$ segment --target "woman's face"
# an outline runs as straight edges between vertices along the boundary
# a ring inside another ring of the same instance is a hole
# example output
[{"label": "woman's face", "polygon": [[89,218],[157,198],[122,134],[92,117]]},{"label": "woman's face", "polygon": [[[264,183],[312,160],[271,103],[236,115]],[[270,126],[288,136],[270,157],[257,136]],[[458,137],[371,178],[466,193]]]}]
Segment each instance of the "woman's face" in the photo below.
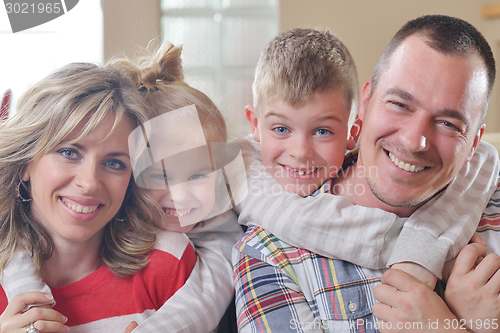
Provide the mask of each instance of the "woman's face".
[{"label": "woman's face", "polygon": [[114,122],[114,115],[109,116],[87,136],[78,142],[72,144],[68,143],[77,137],[84,126],[84,122],[80,123],[65,139],[48,153],[35,159],[28,167],[23,175],[23,181],[30,181],[31,195],[33,199],[30,203],[33,216],[48,232],[56,245],[65,243],[70,246],[80,243],[97,244],[101,241],[102,228],[111,220],[121,207],[131,176],[131,170],[127,139],[134,126],[128,117],[124,117],[110,136],[106,138],[110,131]]}]

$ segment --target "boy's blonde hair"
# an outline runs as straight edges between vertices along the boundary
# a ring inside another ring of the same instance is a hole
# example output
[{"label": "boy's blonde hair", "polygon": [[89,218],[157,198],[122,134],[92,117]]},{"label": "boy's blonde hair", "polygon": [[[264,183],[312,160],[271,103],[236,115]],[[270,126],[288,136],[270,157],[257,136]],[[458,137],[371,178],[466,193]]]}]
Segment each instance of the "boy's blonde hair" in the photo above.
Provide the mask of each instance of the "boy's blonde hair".
[{"label": "boy's blonde hair", "polygon": [[253,88],[254,105],[257,110],[274,98],[278,98],[293,106],[306,102],[320,94],[338,89],[344,94],[346,106],[350,106],[350,125],[354,119],[357,112],[358,100],[358,73],[353,59],[347,48],[338,37],[327,30],[321,30],[305,28],[297,28],[285,32],[273,40],[261,54],[256,68]]}]

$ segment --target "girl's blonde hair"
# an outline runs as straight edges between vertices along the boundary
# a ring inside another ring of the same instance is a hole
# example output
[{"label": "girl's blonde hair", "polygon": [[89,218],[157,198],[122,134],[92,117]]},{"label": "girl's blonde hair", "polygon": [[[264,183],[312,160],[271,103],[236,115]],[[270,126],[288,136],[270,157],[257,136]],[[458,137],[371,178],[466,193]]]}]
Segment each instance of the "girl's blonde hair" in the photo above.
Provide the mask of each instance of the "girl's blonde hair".
[{"label": "girl's blonde hair", "polygon": [[[185,83],[181,62],[181,57],[182,46],[175,46],[169,42],[164,42],[152,56],[142,57],[135,63],[125,59],[119,59],[112,61],[113,65],[119,67],[124,71],[129,73],[129,76],[140,82],[139,90],[143,93],[150,111],[151,119],[169,112],[194,105],[203,130],[204,140],[211,150],[214,170],[221,167],[226,163],[225,151],[216,143],[225,143],[227,139],[227,131],[224,118],[217,107],[207,95]],[[193,113],[177,113],[168,119],[174,124],[169,124],[168,128],[172,131],[172,126],[179,126],[174,131],[174,135],[180,134],[174,141],[170,140],[165,144],[172,145],[187,140],[193,140],[197,133],[190,137],[190,133],[181,133],[183,128],[188,132],[193,122]],[[140,158],[149,143],[143,143],[144,147],[136,149],[136,153],[131,156],[133,164]],[[139,136],[146,136],[148,142],[147,133],[151,132],[143,128]],[[162,209],[155,201],[155,209]],[[217,186],[226,186],[223,182]],[[167,137],[172,138],[172,134]]]},{"label": "girl's blonde hair", "polygon": [[[137,89],[138,82],[113,65],[100,66],[86,63],[74,63],[63,67],[36,84],[21,97],[16,114],[0,126],[0,194],[0,270],[4,267],[14,251],[22,250],[30,252],[39,273],[43,268],[43,261],[48,259],[52,254],[53,246],[51,238],[44,228],[32,217],[30,203],[16,198],[16,188],[26,167],[38,156],[46,154],[67,137],[70,132],[80,123],[85,120],[86,124],[75,142],[80,140],[89,134],[108,116],[114,116],[115,120],[111,133],[125,116],[131,119],[134,125],[138,126],[149,118],[143,98]],[[156,232],[158,228],[156,222],[161,219],[161,212],[150,209],[151,203],[149,198],[132,180],[128,186],[124,201],[116,216],[104,227],[104,237],[101,247],[101,259],[116,275],[133,274],[147,265],[147,256],[154,244]]]},{"label": "girl's blonde hair", "polygon": [[169,42],[165,42],[156,52],[153,56],[144,57],[138,60],[136,65],[125,59],[120,59],[113,61],[113,65],[118,66],[129,73],[132,78],[140,81],[140,89],[145,96],[147,105],[150,109],[150,113],[153,117],[191,105],[195,104],[207,142],[226,142],[227,138],[227,133],[225,121],[220,111],[210,98],[200,91],[191,87],[184,82],[184,77],[181,62],[181,56],[182,46],[174,46]]}]

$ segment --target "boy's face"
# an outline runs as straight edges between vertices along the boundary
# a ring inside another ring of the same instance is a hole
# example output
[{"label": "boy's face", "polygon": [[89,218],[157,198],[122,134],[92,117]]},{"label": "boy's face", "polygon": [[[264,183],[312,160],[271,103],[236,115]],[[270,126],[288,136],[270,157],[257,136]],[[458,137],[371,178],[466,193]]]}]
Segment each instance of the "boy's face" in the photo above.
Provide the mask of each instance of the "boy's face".
[{"label": "boy's face", "polygon": [[302,196],[307,196],[317,189],[325,181],[338,173],[342,165],[346,149],[354,148],[354,139],[348,139],[348,123],[350,107],[346,105],[344,95],[339,91],[331,91],[322,94],[303,104],[292,106],[279,99],[274,99],[260,110],[255,110],[251,107],[247,107],[246,116],[250,123],[254,139],[261,144],[261,151],[263,162],[267,170],[280,184],[287,191],[296,193]]}]

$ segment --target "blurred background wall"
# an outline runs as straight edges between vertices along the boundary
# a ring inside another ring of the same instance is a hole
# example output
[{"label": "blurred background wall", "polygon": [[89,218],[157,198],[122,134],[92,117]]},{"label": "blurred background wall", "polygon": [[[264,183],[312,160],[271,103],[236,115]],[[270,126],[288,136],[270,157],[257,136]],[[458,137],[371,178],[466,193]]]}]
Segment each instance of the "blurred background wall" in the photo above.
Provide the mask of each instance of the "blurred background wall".
[{"label": "blurred background wall", "polygon": [[[491,45],[497,61],[500,57],[500,15],[494,15],[495,5],[500,7],[500,2],[492,0],[428,0],[412,1],[390,0],[347,0],[281,0],[278,5],[278,32],[297,27],[318,27],[327,28],[339,35],[351,51],[358,67],[360,86],[369,77],[384,48],[392,36],[406,21],[424,14],[445,14],[459,17],[473,24],[485,35]],[[104,48],[105,58],[120,52],[134,56],[138,46],[146,46],[151,39],[162,35],[161,17],[163,13],[160,0],[103,0],[104,30]],[[500,86],[497,82],[486,122],[488,131],[500,131]],[[248,94],[247,99],[239,104],[240,108],[252,102]],[[487,18],[488,13],[494,17]],[[119,5],[120,11],[115,10]],[[242,109],[237,111],[243,113]]]}]

